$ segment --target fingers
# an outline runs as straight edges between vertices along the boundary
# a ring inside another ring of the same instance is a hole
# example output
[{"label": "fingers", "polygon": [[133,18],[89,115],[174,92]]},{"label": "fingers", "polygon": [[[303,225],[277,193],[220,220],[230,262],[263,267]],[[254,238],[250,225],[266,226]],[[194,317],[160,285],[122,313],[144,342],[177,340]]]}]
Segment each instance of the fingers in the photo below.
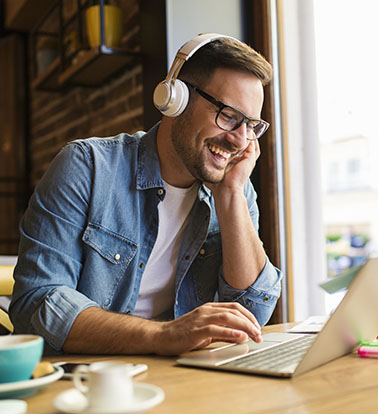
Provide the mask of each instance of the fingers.
[{"label": "fingers", "polygon": [[242,164],[246,163],[245,166],[246,170],[248,170],[248,177],[254,168],[257,160],[260,155],[260,147],[257,139],[256,140],[248,141],[248,145],[243,151],[233,158],[229,165],[230,169],[240,163]]},{"label": "fingers", "polygon": [[229,335],[236,334],[228,331],[231,330],[238,331],[238,333],[243,332],[257,342],[262,341],[261,332],[261,328],[253,314],[238,303],[210,303],[198,308],[198,311],[205,310],[206,314],[203,318],[204,325],[214,325],[228,328],[228,330],[223,332]]},{"label": "fingers", "polygon": [[175,355],[206,346],[214,342],[221,341],[233,343],[241,343],[246,341],[249,337],[257,342],[262,342],[261,329],[254,315],[238,303],[219,303],[208,303],[201,306],[175,320],[159,324],[158,336],[156,340],[156,353],[167,355]]},{"label": "fingers", "polygon": [[257,139],[254,141],[255,147],[256,160],[258,159],[261,153],[259,141]]},{"label": "fingers", "polygon": [[261,153],[259,142],[257,139],[255,139],[251,141],[250,140],[247,147],[245,151],[244,152],[252,155],[255,161],[257,160]]},{"label": "fingers", "polygon": [[[203,327],[198,329],[197,334],[199,337],[203,337],[207,338],[205,341],[206,345],[205,346],[211,343],[216,342],[243,343],[249,339],[248,335],[244,332],[239,330],[233,329],[227,327],[219,326],[214,324],[212,325],[207,325]],[[202,343],[202,347],[204,346]]]},{"label": "fingers", "polygon": [[224,309],[235,310],[239,312],[251,322],[259,329],[261,328],[257,320],[254,315],[250,312],[243,306],[237,302],[212,302],[204,305],[202,306],[208,306],[213,308]]}]

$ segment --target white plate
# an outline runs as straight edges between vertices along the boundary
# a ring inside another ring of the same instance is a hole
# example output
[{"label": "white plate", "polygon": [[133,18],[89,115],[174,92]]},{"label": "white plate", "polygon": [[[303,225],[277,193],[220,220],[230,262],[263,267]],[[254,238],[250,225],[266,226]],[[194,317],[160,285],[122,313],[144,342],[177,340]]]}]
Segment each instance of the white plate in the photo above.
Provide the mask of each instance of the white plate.
[{"label": "white plate", "polygon": [[142,412],[148,410],[162,402],[165,397],[164,391],[160,388],[154,385],[144,383],[134,382],[134,397],[127,408],[120,410],[115,410],[109,407],[109,411],[99,410],[95,408],[87,408],[87,398],[75,388],[70,389],[59,394],[54,400],[54,406],[59,412],[67,414],[130,414]]},{"label": "white plate", "polygon": [[18,398],[23,397],[29,396],[35,393],[39,389],[51,383],[56,381],[62,377],[64,373],[62,368],[54,365],[55,372],[40,378],[14,382],[0,384],[0,399]]}]

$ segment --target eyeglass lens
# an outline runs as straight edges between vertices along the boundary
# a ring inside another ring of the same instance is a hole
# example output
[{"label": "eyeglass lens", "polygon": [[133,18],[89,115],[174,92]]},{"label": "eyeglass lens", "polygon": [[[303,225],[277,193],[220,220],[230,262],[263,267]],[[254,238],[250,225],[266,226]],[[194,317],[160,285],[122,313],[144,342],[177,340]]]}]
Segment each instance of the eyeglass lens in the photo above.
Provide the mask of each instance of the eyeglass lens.
[{"label": "eyeglass lens", "polygon": [[235,109],[227,106],[220,109],[216,117],[216,123],[221,129],[229,131],[235,130],[240,127],[243,122],[246,122],[247,128],[247,136],[249,140],[258,139],[265,132],[267,128],[266,124],[259,120],[247,120],[243,114]]}]

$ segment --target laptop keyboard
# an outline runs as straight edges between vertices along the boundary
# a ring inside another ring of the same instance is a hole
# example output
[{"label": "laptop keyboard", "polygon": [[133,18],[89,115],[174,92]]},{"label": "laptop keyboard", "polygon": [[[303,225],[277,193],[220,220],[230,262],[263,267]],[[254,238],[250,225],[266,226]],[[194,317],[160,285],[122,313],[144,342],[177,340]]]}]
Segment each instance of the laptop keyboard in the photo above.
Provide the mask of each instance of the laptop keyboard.
[{"label": "laptop keyboard", "polygon": [[293,372],[314,340],[317,335],[307,335],[294,340],[276,345],[271,348],[262,350],[222,365],[222,367],[229,367],[242,368],[254,370],[260,370],[278,372]]}]

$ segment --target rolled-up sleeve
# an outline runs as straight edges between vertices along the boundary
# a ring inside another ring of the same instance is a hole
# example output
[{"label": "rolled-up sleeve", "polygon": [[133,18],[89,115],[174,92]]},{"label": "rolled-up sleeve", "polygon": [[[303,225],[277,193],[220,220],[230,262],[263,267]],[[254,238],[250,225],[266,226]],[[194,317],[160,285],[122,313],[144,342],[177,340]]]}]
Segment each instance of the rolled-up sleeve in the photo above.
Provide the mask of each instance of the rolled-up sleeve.
[{"label": "rolled-up sleeve", "polygon": [[241,303],[245,307],[251,312],[253,313],[261,326],[265,325],[269,320],[274,310],[281,291],[281,286],[282,272],[271,264],[268,257],[265,266],[255,282],[246,290],[239,290],[234,288],[227,284],[222,275],[221,272],[219,276],[219,296],[222,301],[229,302],[233,301]]},{"label": "rolled-up sleeve", "polygon": [[44,337],[50,346],[56,350],[60,350],[63,346],[65,339],[67,336],[74,320],[76,319],[77,315],[87,308],[98,305],[79,292],[64,286],[55,289],[47,295],[40,306],[36,310],[32,316],[31,321],[31,325],[33,330]]}]

